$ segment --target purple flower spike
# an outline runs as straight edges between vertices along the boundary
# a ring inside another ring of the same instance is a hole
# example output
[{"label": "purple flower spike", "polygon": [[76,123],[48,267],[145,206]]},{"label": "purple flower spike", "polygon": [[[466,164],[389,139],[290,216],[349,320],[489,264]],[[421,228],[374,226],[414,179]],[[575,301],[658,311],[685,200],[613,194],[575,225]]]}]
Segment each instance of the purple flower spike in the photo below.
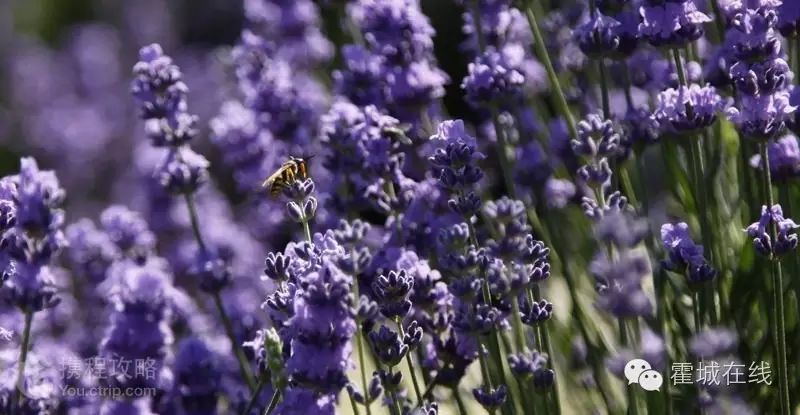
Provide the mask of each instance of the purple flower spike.
[{"label": "purple flower spike", "polygon": [[548,320],[552,317],[553,311],[553,304],[546,300],[542,299],[535,303],[531,304],[527,301],[523,301],[520,305],[520,312],[523,323],[533,326]]},{"label": "purple flower spike", "polygon": [[688,134],[709,126],[716,120],[717,113],[723,110],[726,104],[713,87],[709,86],[702,87],[696,84],[686,87],[682,86],[677,89],[671,88],[659,93],[654,114],[657,121],[670,132],[680,134],[684,133]]},{"label": "purple flower spike", "polygon": [[390,319],[401,318],[407,314],[411,306],[411,302],[408,297],[414,285],[414,281],[413,277],[407,274],[406,270],[390,271],[387,276],[382,275],[378,277],[373,286],[373,291],[380,306],[382,314]]},{"label": "purple flower spike", "polygon": [[[782,208],[778,203],[769,208],[765,204],[762,208],[759,220],[746,228],[745,231],[753,240],[753,244],[756,251],[765,256],[780,256],[796,249],[798,244],[798,238],[794,231],[799,227],[792,219],[784,218]],[[777,233],[777,237],[773,243],[771,226],[775,226]]]},{"label": "purple flower spike", "polygon": [[342,49],[344,64],[344,69],[334,71],[333,77],[337,94],[347,97],[352,103],[359,106],[380,105],[387,101],[386,92],[381,86],[383,81],[387,75],[387,69],[384,65],[384,58],[380,55],[373,54],[364,47],[356,45],[345,45]]},{"label": "purple flower spike", "polygon": [[468,65],[468,74],[464,79],[461,86],[465,90],[467,99],[473,103],[503,102],[513,99],[522,93],[522,88],[525,82],[525,78],[521,68],[522,61],[506,50],[497,50],[490,48]]},{"label": "purple flower spike", "polygon": [[368,336],[374,350],[381,363],[391,367],[398,365],[409,351],[409,347],[398,334],[386,326],[382,325],[378,331],[370,332]]},{"label": "purple flower spike", "polygon": [[782,133],[796,110],[796,107],[790,104],[788,91],[780,91],[773,94],[756,96],[742,95],[741,108],[731,107],[726,111],[728,117],[736,126],[739,131],[745,136],[752,139],[765,141],[776,137]]},{"label": "purple flower spike", "polygon": [[620,47],[620,37],[618,36],[617,29],[621,24],[620,22],[611,17],[606,16],[600,13],[596,13],[588,21],[584,23],[576,29],[574,35],[580,48],[583,53],[592,58],[597,58],[614,53]]},{"label": "purple flower spike", "polygon": [[[789,134],[768,143],[768,151],[770,170],[773,180],[784,181],[795,179],[800,177],[800,145],[796,136],[792,134]],[[756,154],[750,160],[750,164],[754,167],[762,169],[763,165],[760,154]]]},{"label": "purple flower spike", "polygon": [[170,283],[170,277],[156,265],[148,264],[142,267],[130,264],[119,264],[122,268],[117,285],[112,290],[112,302],[114,311],[111,317],[111,325],[100,347],[102,356],[106,358],[144,359],[151,362],[152,375],[142,374],[133,377],[119,376],[106,379],[110,386],[123,387],[154,387],[158,385],[164,360],[167,356],[172,339],[172,333],[168,324],[171,311],[170,305],[173,289]]},{"label": "purple flower spike", "polygon": [[266,257],[264,273],[266,277],[275,281],[284,281],[289,280],[290,276],[289,272],[291,259],[290,257],[279,252],[280,253],[269,252]]},{"label": "purple flower spike", "polygon": [[577,126],[578,130],[578,135],[577,139],[571,141],[572,148],[575,153],[582,156],[592,158],[613,156],[617,150],[620,140],[620,135],[615,129],[612,121],[608,120],[597,114],[589,114],[586,118],[580,121]]},{"label": "purple flower spike", "polygon": [[139,52],[139,61],[134,66],[133,71],[135,77],[131,87],[132,93],[139,103],[143,119],[157,119],[164,118],[181,110],[185,105],[185,97],[188,88],[182,81],[182,75],[180,69],[173,63],[171,58],[163,53],[161,46],[157,44],[152,44],[142,48]]},{"label": "purple flower spike", "polygon": [[[336,251],[324,250],[325,243],[336,244],[333,240],[327,242],[328,237],[316,234],[309,270],[297,277],[299,286],[293,294],[291,317],[285,324],[285,331],[281,336],[287,335],[291,341],[291,353],[286,362],[285,369],[293,386],[287,391],[305,398],[303,403],[287,396],[278,408],[280,413],[308,413],[292,411],[298,408],[305,408],[312,413],[332,413],[336,394],[347,384],[346,370],[350,367],[351,339],[357,329],[352,307],[351,278],[339,270],[333,263]],[[317,408],[309,410],[309,405]]]},{"label": "purple flower spike", "polygon": [[711,18],[698,10],[694,0],[671,1],[655,0],[645,0],[640,9],[642,20],[639,26],[640,35],[653,45],[659,47],[681,47],[701,37],[704,33],[703,24],[711,21]]},{"label": "purple flower spike", "polygon": [[169,192],[175,194],[189,194],[193,193],[203,184],[208,180],[208,170],[209,163],[206,158],[187,147],[183,147],[177,149],[171,150],[156,171],[155,174],[161,186]]},{"label": "purple flower spike", "polygon": [[683,222],[674,224],[668,223],[661,226],[661,240],[669,258],[663,262],[664,268],[678,272],[685,272],[690,282],[703,282],[713,279],[716,275],[716,271],[707,261],[704,257],[704,251],[703,246],[695,244],[690,235],[688,225]]},{"label": "purple flower spike", "polygon": [[4,177],[0,182],[0,203],[3,215],[2,244],[0,244],[0,262],[3,284],[0,288],[0,297],[24,311],[34,312],[53,307],[59,303],[59,299],[54,297],[56,290],[54,277],[49,265],[59,251],[66,243],[62,230],[64,213],[60,208],[65,195],[53,171],[40,171],[35,160],[31,158],[22,158],[20,162],[20,171],[18,175]]},{"label": "purple flower spike", "polygon": [[490,413],[493,413],[494,411],[505,403],[507,396],[507,389],[505,385],[500,385],[498,388],[494,389],[477,388],[473,389],[473,395],[478,402]]}]

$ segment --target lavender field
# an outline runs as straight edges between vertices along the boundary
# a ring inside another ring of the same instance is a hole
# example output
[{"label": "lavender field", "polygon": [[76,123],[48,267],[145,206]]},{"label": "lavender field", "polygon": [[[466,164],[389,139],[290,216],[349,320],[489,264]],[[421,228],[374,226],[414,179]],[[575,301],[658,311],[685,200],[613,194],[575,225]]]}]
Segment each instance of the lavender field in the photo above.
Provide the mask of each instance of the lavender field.
[{"label": "lavender field", "polygon": [[800,215],[800,86],[800,0],[0,0],[0,415],[472,415],[684,415],[800,414],[800,256],[795,218]]}]

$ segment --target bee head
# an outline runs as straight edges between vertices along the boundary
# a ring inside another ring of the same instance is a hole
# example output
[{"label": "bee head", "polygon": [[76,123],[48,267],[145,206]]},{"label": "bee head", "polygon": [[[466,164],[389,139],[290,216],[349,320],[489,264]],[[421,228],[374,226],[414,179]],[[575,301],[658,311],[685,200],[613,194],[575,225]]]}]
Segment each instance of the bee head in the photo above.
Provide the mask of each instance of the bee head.
[{"label": "bee head", "polygon": [[313,159],[316,155],[308,155],[304,154],[298,157],[294,156],[290,156],[290,160],[294,161],[303,162],[308,162]]}]

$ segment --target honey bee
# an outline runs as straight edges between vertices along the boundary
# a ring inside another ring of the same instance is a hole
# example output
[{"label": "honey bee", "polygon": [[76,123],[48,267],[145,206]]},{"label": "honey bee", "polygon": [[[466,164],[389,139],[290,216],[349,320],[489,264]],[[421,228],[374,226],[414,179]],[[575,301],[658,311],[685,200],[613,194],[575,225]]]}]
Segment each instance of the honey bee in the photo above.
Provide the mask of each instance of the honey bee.
[{"label": "honey bee", "polygon": [[384,127],[382,131],[387,136],[391,139],[402,144],[407,145],[411,145],[412,143],[411,139],[407,136],[407,132],[413,127],[409,124],[401,124],[395,127]]},{"label": "honey bee", "polygon": [[314,156],[304,157],[298,157],[290,156],[289,160],[285,162],[271,175],[263,182],[262,187],[268,190],[271,196],[275,197],[279,194],[295,180],[305,180],[308,176],[308,162]]}]

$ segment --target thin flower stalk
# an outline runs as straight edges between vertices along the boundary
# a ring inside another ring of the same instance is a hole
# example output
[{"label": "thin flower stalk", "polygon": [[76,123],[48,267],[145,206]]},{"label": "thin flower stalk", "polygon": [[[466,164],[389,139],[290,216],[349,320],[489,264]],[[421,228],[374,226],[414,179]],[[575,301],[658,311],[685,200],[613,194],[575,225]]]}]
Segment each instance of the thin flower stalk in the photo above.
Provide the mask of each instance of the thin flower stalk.
[{"label": "thin flower stalk", "polygon": [[[774,306],[774,340],[777,351],[779,383],[778,383],[782,412],[787,414],[791,412],[791,401],[789,391],[787,352],[784,296],[783,289],[783,275],[781,262],[779,256],[772,254],[769,259],[772,264],[772,283]],[[764,161],[764,169],[765,185],[769,206],[773,206],[774,202],[769,157],[766,144],[760,143],[761,156]],[[773,222],[770,230],[773,240],[777,241],[778,235],[777,224]]]}]

